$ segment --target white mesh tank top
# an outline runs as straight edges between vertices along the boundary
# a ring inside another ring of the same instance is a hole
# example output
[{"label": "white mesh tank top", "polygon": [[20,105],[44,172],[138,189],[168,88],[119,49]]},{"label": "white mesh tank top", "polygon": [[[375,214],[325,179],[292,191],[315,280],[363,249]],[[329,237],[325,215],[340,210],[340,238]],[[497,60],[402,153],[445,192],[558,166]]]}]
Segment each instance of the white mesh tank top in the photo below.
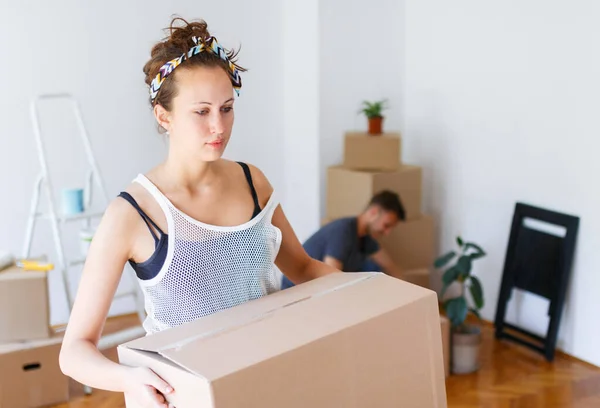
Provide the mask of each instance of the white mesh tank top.
[{"label": "white mesh tank top", "polygon": [[158,189],[149,179],[140,174],[135,180],[149,191],[163,209],[167,222],[168,248],[165,261],[157,276],[149,280],[137,279],[144,293],[147,316],[143,325],[148,334],[170,328],[266,295],[280,289],[281,274],[274,264],[281,242],[281,231],[270,222],[278,203],[274,192],[261,212],[249,221],[237,226],[216,226],[203,223],[178,210]]}]

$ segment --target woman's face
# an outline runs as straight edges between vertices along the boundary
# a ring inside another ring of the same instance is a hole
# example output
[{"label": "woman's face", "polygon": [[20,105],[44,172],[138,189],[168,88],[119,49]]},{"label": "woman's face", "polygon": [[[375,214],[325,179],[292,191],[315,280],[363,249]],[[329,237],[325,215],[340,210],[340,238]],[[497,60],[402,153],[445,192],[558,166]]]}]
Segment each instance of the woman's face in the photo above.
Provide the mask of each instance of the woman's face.
[{"label": "woman's face", "polygon": [[[161,107],[166,123],[161,123],[169,133],[171,149],[180,154],[204,161],[213,161],[221,158],[230,138],[234,120],[233,103],[233,87],[227,74],[221,67],[193,67],[183,69],[176,73],[177,96],[173,100],[171,112],[167,112]],[[156,113],[160,123],[161,113]]]}]

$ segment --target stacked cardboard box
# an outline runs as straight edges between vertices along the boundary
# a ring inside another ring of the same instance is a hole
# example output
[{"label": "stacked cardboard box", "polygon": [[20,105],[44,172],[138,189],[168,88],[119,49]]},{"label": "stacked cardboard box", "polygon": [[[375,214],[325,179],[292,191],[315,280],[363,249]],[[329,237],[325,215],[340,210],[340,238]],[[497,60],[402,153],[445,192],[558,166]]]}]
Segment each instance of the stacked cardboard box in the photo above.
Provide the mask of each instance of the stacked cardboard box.
[{"label": "stacked cardboard box", "polygon": [[403,163],[401,159],[402,141],[400,133],[387,133],[380,136],[373,136],[365,133],[349,132],[345,134],[343,164],[332,166],[327,169],[327,177],[326,220],[333,220],[341,217],[356,216],[363,211],[374,194],[383,190],[390,190],[398,193],[406,211],[406,221],[399,223],[389,236],[382,239],[381,244],[400,268],[407,272],[399,277],[429,288],[430,284],[429,271],[434,260],[434,223],[432,217],[422,213],[422,167]]},{"label": "stacked cardboard box", "polygon": [[52,335],[50,329],[47,274],[43,272],[24,271],[13,266],[0,271],[0,407],[23,408],[40,407],[64,402],[68,400],[68,379],[60,371],[58,360],[62,337]]},{"label": "stacked cardboard box", "polygon": [[[356,132],[345,133],[343,163],[328,167],[327,174],[326,216],[323,223],[339,218],[359,215],[366,207],[374,194],[383,190],[390,190],[398,193],[406,211],[406,221],[398,224],[388,237],[381,239],[380,244],[390,255],[394,261],[404,272],[396,278],[427,288],[432,287],[430,270],[435,256],[434,221],[431,216],[422,212],[422,167],[402,162],[402,139],[400,133],[387,133],[377,136]],[[442,331],[445,374],[449,376],[449,321],[441,315],[440,322]]]}]

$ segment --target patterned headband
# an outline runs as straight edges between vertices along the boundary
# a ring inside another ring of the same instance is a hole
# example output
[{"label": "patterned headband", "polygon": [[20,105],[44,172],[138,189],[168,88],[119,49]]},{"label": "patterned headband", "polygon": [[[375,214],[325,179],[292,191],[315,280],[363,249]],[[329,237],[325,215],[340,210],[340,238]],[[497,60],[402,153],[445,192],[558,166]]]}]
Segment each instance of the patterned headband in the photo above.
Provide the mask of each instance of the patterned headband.
[{"label": "patterned headband", "polygon": [[216,38],[211,36],[202,43],[197,37],[192,37],[192,39],[196,45],[189,50],[188,52],[183,54],[179,57],[169,61],[160,68],[159,72],[150,84],[150,94],[152,102],[154,101],[163,82],[182,62],[206,50],[210,50],[213,52],[223,60],[228,63],[230,77],[233,84],[234,89],[239,97],[239,91],[241,87],[241,78],[238,70],[234,63],[231,62],[227,56],[226,50],[218,44]]}]

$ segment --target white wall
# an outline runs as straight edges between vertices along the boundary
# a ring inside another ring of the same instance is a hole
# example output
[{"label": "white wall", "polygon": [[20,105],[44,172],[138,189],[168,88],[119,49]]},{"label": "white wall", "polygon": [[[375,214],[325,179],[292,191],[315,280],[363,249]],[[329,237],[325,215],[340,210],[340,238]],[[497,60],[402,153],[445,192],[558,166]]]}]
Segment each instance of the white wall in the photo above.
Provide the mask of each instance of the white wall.
[{"label": "white wall", "polygon": [[384,130],[393,131],[401,130],[403,121],[404,71],[404,1],[390,0],[371,0],[366,7],[365,1],[351,0],[346,1],[332,0],[320,0],[320,67],[320,109],[321,217],[325,217],[326,179],[326,167],[342,163],[344,132],[354,130],[367,131],[367,119],[357,113],[363,100],[373,101],[388,98],[390,109],[385,111]]},{"label": "white wall", "polygon": [[319,53],[320,47],[319,0],[285,0],[282,17],[283,25],[282,34],[283,60],[283,115],[284,123],[283,130],[284,142],[283,151],[285,175],[285,197],[284,210],[300,241],[304,241],[318,228],[320,218],[319,214],[320,196],[318,188],[320,168],[319,153],[320,146],[319,125],[320,102],[319,97]]},{"label": "white wall", "polygon": [[[282,83],[281,4],[275,0],[222,2],[179,1],[175,3],[155,1],[107,1],[91,6],[85,2],[63,0],[50,3],[39,0],[6,4],[0,14],[0,52],[5,62],[0,68],[3,85],[0,114],[3,132],[0,142],[0,248],[20,254],[34,180],[39,170],[29,113],[29,100],[38,93],[71,91],[80,101],[99,165],[103,173],[110,198],[114,197],[139,172],[144,172],[163,158],[165,150],[164,139],[156,133],[147,98],[142,69],[153,43],[163,37],[162,28],[168,26],[172,14],[178,14],[188,19],[205,18],[213,34],[227,47],[242,45],[239,62],[250,70],[244,74],[242,94],[236,102],[236,123],[232,140],[227,152],[227,157],[251,162],[262,168],[277,189],[284,188],[283,155]],[[45,106],[42,120],[50,140],[49,149],[56,166],[52,175],[57,186],[83,184],[78,147],[74,142],[74,125],[64,107]],[[56,273],[50,273],[52,323],[65,322],[67,314],[66,304]],[[40,235],[34,244],[34,251],[53,255],[48,228],[39,228]],[[131,304],[122,304],[116,311],[131,310]]]},{"label": "white wall", "polygon": [[[440,219],[441,251],[450,248],[457,233],[481,244],[490,255],[476,265],[476,273],[483,281],[486,299],[483,315],[487,320],[494,317],[508,235],[515,202],[519,201],[581,216],[581,223],[574,269],[559,337],[559,347],[579,358],[600,366],[600,328],[597,323],[599,310],[600,260],[598,256],[600,221],[600,191],[596,188],[600,165],[597,157],[599,125],[597,120],[600,64],[599,37],[600,4],[592,0],[571,2],[510,1],[496,2],[423,0],[406,3],[406,100],[405,105],[406,157],[425,165],[426,207]],[[512,307],[511,319],[534,331],[545,329],[546,307],[539,299],[528,296],[521,299],[519,308]]]}]

